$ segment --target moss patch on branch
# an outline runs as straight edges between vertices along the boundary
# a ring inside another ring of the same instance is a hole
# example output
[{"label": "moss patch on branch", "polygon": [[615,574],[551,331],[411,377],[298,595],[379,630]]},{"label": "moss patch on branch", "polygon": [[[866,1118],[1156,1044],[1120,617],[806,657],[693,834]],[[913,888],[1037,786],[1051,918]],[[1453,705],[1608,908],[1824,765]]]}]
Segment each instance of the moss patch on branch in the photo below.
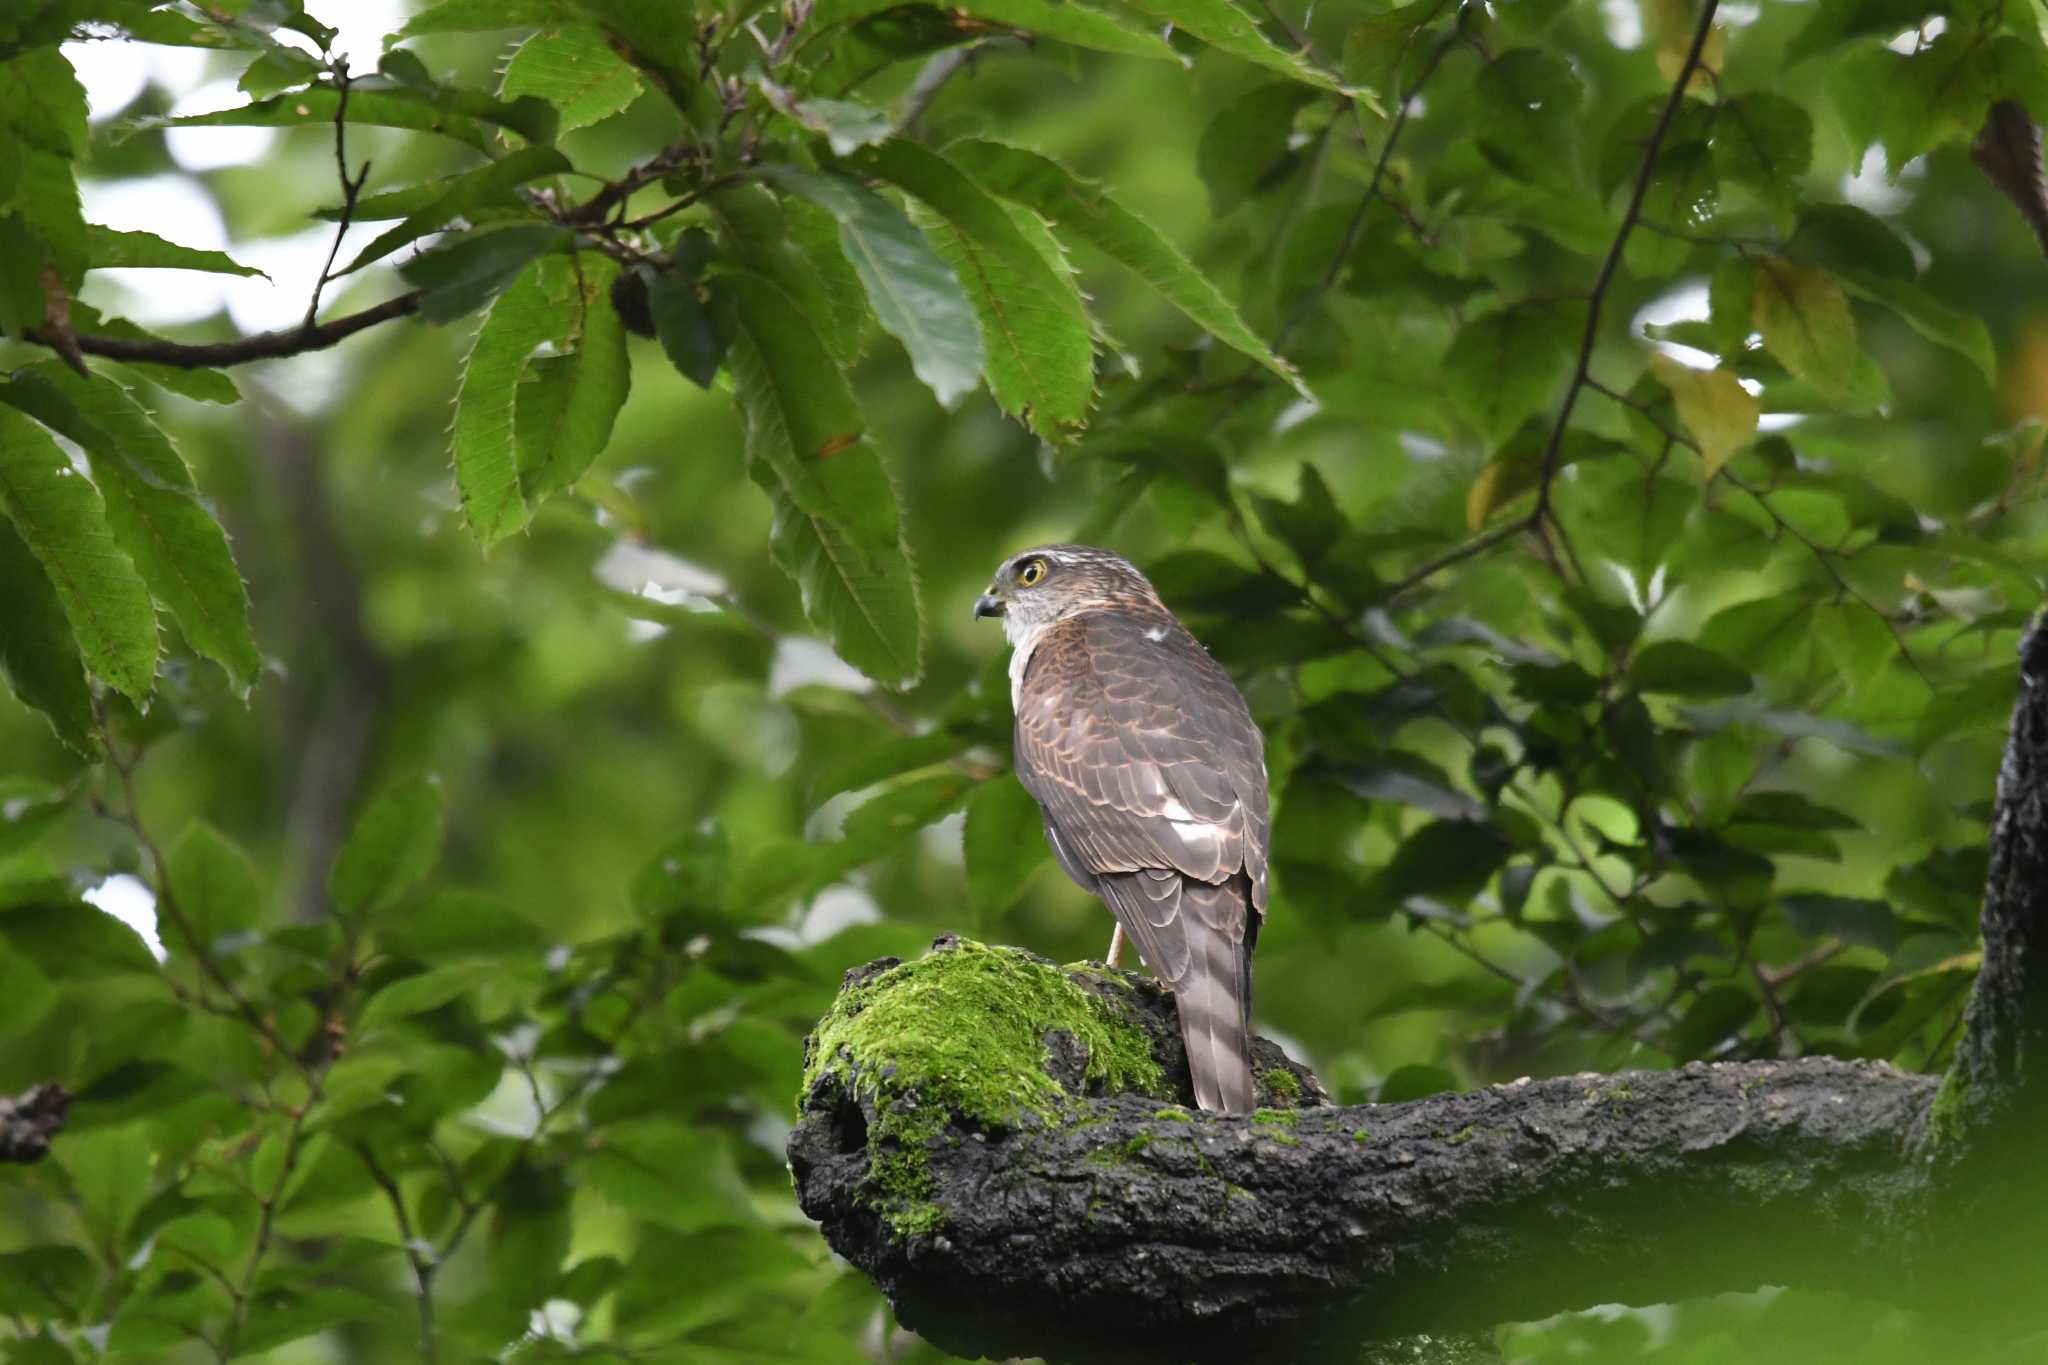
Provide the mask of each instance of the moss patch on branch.
[{"label": "moss patch on branch", "polygon": [[1084,1052],[1083,1081],[1091,1088],[1172,1098],[1145,1031],[1120,1014],[1112,1002],[1078,984],[1064,970],[1020,950],[962,940],[891,968],[842,992],[813,1035],[798,1105],[821,1079],[834,1077],[875,1114],[868,1136],[872,1186],[891,1227],[901,1237],[929,1235],[942,1226],[943,1216],[930,1197],[934,1187],[928,1151],[956,1115],[990,1130],[1013,1129],[1032,1121],[1054,1124],[1070,1112],[1074,1098],[1051,1074],[1053,1035],[1066,1034]]}]

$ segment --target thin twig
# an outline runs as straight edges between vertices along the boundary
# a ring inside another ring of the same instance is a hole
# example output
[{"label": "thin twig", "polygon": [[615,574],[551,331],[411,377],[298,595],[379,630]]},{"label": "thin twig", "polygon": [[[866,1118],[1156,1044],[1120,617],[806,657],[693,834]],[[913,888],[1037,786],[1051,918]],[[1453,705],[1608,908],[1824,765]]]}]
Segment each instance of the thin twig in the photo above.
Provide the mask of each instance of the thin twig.
[{"label": "thin twig", "polygon": [[422,1252],[423,1243],[417,1234],[406,1207],[403,1194],[396,1181],[379,1163],[366,1142],[353,1144],[359,1157],[391,1206],[417,1285],[417,1310],[420,1358],[427,1365],[433,1365],[436,1359],[433,1294],[433,1279],[438,1265]]},{"label": "thin twig", "polygon": [[1640,217],[1664,138],[1677,114],[1713,26],[1719,0],[1704,0],[1691,44],[1645,146],[1641,162],[1623,218],[1586,298],[1587,312],[1572,379],[1561,402],[1545,446],[1534,514],[1539,520],[1552,514],[1551,495],[1567,426],[1578,397],[1590,378],[1590,365],[1607,291],[1617,273],[1627,241]]},{"label": "thin twig", "polygon": [[313,288],[312,295],[301,325],[302,331],[314,327],[324,286],[335,278],[334,267],[341,245],[352,223],[352,216],[370,170],[370,163],[366,160],[358,174],[351,179],[346,158],[346,120],[352,82],[349,64],[344,60],[333,69],[339,93],[335,118],[335,157],[343,198],[336,229],[326,260]]}]

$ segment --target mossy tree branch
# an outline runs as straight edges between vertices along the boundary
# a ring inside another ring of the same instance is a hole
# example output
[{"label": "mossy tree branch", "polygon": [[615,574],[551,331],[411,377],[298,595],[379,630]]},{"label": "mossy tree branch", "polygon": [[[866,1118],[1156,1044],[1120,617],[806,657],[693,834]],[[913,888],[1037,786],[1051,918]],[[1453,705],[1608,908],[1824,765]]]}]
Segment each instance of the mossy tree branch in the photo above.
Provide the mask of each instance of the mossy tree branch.
[{"label": "mossy tree branch", "polygon": [[[818,1036],[789,1153],[800,1201],[836,1248],[878,1282],[905,1324],[961,1355],[1043,1355],[1058,1361],[1317,1360],[1390,1335],[1477,1329],[1605,1302],[1650,1303],[1776,1284],[1841,1290],[1941,1309],[1993,1331],[2048,1320],[2048,1271],[2036,1253],[2047,1184],[2035,1151],[2048,1101],[2048,638],[2039,625],[2022,642],[2022,687],[1999,789],[1985,914],[1985,958],[1957,1067],[1946,1080],[1828,1057],[1527,1081],[1392,1105],[1330,1107],[1312,1077],[1293,1069],[1249,1121],[1190,1111],[1170,999],[1143,978],[943,940],[919,963],[860,968]],[[1143,1040],[1159,1067],[1151,1095],[1108,1094],[1076,1031],[1040,1017],[1021,1049],[1060,1087],[1058,1100],[1008,1112],[947,1103],[962,1082],[919,1073],[929,1055],[891,1041],[933,1033],[987,1036],[1009,1023],[1002,991],[930,1009],[932,982],[994,954],[1045,993],[1060,985],[1090,996],[1095,1045]]]}]

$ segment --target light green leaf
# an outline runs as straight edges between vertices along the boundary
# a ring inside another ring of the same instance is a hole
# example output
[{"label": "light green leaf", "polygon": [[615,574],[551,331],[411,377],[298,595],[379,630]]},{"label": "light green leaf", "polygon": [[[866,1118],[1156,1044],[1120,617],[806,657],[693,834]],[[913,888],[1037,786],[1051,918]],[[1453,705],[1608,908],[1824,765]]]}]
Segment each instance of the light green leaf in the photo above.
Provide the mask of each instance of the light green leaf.
[{"label": "light green leaf", "polygon": [[1714,165],[1721,178],[1748,185],[1770,202],[1788,206],[1795,202],[1812,157],[1813,123],[1804,108],[1786,97],[1766,91],[1751,93],[1723,101],[1716,113],[1710,145]]},{"label": "light green leaf", "polygon": [[1330,91],[1341,91],[1345,88],[1332,76],[1316,67],[1304,54],[1283,49],[1268,39],[1254,18],[1230,0],[1133,0],[1133,7],[1196,38],[1218,50],[1279,73],[1304,84]]},{"label": "light green leaf", "polygon": [[[170,881],[179,907],[197,935],[196,952],[209,955],[223,936],[247,930],[257,922],[262,908],[262,892],[253,865],[244,851],[205,821],[196,820],[188,826],[170,853]],[[166,940],[176,939],[176,931],[166,924]]]},{"label": "light green leaf", "polygon": [[8,588],[0,597],[0,674],[19,700],[42,714],[59,740],[82,755],[98,757],[101,747],[84,667],[63,608],[42,567],[10,522],[0,517],[0,579]]},{"label": "light green leaf", "polygon": [[329,893],[338,911],[353,914],[386,908],[430,870],[439,852],[443,832],[444,799],[437,779],[413,779],[396,785],[377,796],[361,814],[338,855],[329,879]]},{"label": "light green leaf", "polygon": [[1753,317],[1768,349],[1794,375],[1830,396],[1844,395],[1850,387],[1858,354],[1855,325],[1846,297],[1834,277],[1818,267],[1786,260],[1759,258],[1756,265]]},{"label": "light green leaf", "polygon": [[900,211],[883,198],[848,177],[832,172],[807,172],[785,165],[762,170],[770,181],[817,204],[839,223],[842,252],[862,281],[881,326],[904,344],[916,373],[944,406],[950,407],[979,383],[986,358],[974,310],[956,274]]},{"label": "light green leaf", "polygon": [[577,21],[584,17],[572,0],[442,0],[437,4],[431,4],[410,19],[387,43],[394,43],[419,35],[458,32],[484,32],[516,27],[552,25]]},{"label": "light green leaf", "polygon": [[1745,390],[1733,372],[1725,369],[1703,370],[1690,367],[1660,352],[1650,358],[1650,371],[1671,394],[1681,423],[1700,447],[1706,479],[1711,480],[1740,449],[1754,436],[1761,408],[1757,400]]},{"label": "light green leaf", "polygon": [[1481,112],[1478,121],[1480,147],[1489,160],[1515,178],[1565,193],[1579,186],[1579,130],[1584,91],[1570,63],[1557,53],[1524,47],[1503,54],[1483,67],[1473,84]]},{"label": "light green leaf", "polygon": [[1943,305],[1914,280],[1887,276],[1874,271],[1835,267],[1831,273],[1848,293],[1887,308],[1926,339],[1951,350],[1973,363],[1992,387],[1998,383],[1996,352],[1987,326],[1979,316]]},{"label": "light green leaf", "polygon": [[[1114,10],[1103,10],[1076,0],[968,0],[964,3],[947,6],[947,10],[979,22],[1034,33],[1079,47],[1118,54],[1161,59],[1185,66],[1186,60],[1154,29],[1128,19]],[[815,32],[834,25],[849,24],[899,8],[902,0],[821,0],[809,22]]]},{"label": "light green leaf", "polygon": [[146,584],[116,540],[99,493],[40,426],[11,407],[0,407],[0,508],[43,567],[59,599],[88,668],[136,702],[145,699],[153,688],[158,646],[155,610]]},{"label": "light green leaf", "polygon": [[389,1315],[382,1302],[355,1290],[340,1288],[313,1288],[295,1295],[268,1296],[251,1307],[235,1342],[243,1355],[255,1355],[343,1324],[373,1325]]},{"label": "light green leaf", "polygon": [[1565,311],[1542,304],[1525,304],[1485,316],[1461,328],[1443,361],[1443,379],[1457,417],[1473,425],[1491,449],[1499,446],[1524,420],[1550,406],[1570,369],[1576,330]]},{"label": "light green leaf", "polygon": [[248,595],[223,529],[200,499],[189,468],[163,431],[132,393],[108,378],[87,379],[52,360],[18,373],[14,382],[0,387],[0,400],[23,409],[86,451],[104,499],[108,523],[156,598],[169,608],[192,648],[220,665],[239,692],[252,688],[263,663],[252,634]]},{"label": "light green leaf", "polygon": [[370,242],[341,273],[351,273],[470,213],[475,207],[501,198],[510,189],[542,177],[570,170],[569,160],[551,145],[533,145],[509,153],[502,158],[454,178],[445,185],[440,194]]},{"label": "light green leaf", "polygon": [[987,353],[985,367],[993,394],[1001,406],[1050,443],[1069,440],[1083,424],[1094,394],[1093,347],[1087,312],[1072,278],[1053,269],[999,203],[944,157],[909,141],[897,140],[851,159],[850,165],[904,189],[937,216],[927,233],[964,284],[976,310]]},{"label": "light green leaf", "polygon": [[732,312],[734,341],[728,356],[745,425],[748,469],[776,507],[770,543],[775,560],[799,585],[806,614],[847,661],[887,686],[907,686],[922,673],[923,623],[916,578],[893,485],[880,455],[865,438],[863,420],[842,374],[813,330],[784,294],[760,277],[736,273],[717,282],[720,295]]},{"label": "light green leaf", "polygon": [[371,996],[357,1021],[357,1027],[366,1032],[378,1026],[438,1008],[506,972],[505,963],[491,959],[471,959],[437,966],[393,982]]},{"label": "light green leaf", "polygon": [[1009,775],[980,782],[968,799],[963,831],[963,849],[969,898],[984,927],[1021,898],[1030,875],[1049,853],[1043,833],[1043,818],[1035,800]]},{"label": "light green leaf", "polygon": [[1852,151],[1860,157],[1874,142],[1884,144],[1888,176],[1895,182],[1908,162],[1944,143],[1974,137],[1991,102],[2007,97],[2034,104],[2044,79],[2040,54],[2012,35],[1987,38],[1957,25],[1908,55],[1870,44],[1845,54],[1830,66],[1826,84],[1840,114]]},{"label": "light green leaf", "polygon": [[[549,255],[532,264],[492,307],[467,360],[458,396],[453,442],[457,481],[471,528],[486,547],[523,527],[539,501],[576,481],[606,444],[629,380],[623,328],[605,296],[618,268],[604,257]],[[553,354],[535,356],[544,344]]]},{"label": "light green leaf", "polygon": [[1160,232],[1125,208],[1098,185],[1074,175],[1055,161],[1028,150],[989,140],[970,139],[952,143],[947,153],[986,188],[1033,209],[1061,233],[1086,242],[1133,272],[1181,313],[1223,343],[1263,365],[1307,397],[1309,393],[1293,366],[1273,352],[1244,322],[1231,301]]},{"label": "light green leaf", "polygon": [[577,481],[607,444],[614,421],[627,396],[629,377],[625,332],[609,300],[609,288],[619,269],[610,259],[594,253],[544,258],[537,266],[540,282],[558,326],[551,339],[558,354],[529,360],[516,400],[515,427],[521,492],[529,508]]},{"label": "light green leaf", "polygon": [[[355,81],[349,93],[347,122],[438,133],[488,153],[496,148],[492,125],[513,131],[534,142],[552,141],[557,116],[544,102],[530,98],[508,103],[475,93],[440,87],[405,86],[382,76]],[[331,88],[316,87],[289,92],[233,108],[209,113],[143,119],[128,127],[127,134],[162,128],[257,126],[286,127],[331,125],[339,106],[339,93]]]},{"label": "light green leaf", "polygon": [[884,112],[857,101],[823,98],[805,101],[781,100],[777,106],[803,126],[825,137],[833,153],[845,157],[860,148],[875,145],[888,139],[894,131],[893,120]]},{"label": "light green leaf", "polygon": [[507,100],[524,95],[542,98],[557,109],[563,133],[599,122],[629,107],[646,89],[639,73],[612,50],[601,32],[588,26],[576,25],[537,33],[521,43],[504,72],[499,95]]},{"label": "light green leaf", "polygon": [[146,231],[119,231],[96,224],[87,224],[85,234],[90,268],[172,268],[231,274],[247,277],[264,277],[263,271],[236,262],[224,252],[183,247]]}]

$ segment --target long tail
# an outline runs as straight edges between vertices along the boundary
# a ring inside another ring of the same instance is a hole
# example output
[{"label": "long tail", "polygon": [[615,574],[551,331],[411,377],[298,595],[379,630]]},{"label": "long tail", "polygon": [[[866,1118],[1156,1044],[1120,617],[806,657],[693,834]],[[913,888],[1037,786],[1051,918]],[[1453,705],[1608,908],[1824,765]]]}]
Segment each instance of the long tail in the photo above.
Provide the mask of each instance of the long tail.
[{"label": "long tail", "polygon": [[1186,878],[1175,871],[1151,870],[1101,876],[1103,898],[1134,940],[1152,971],[1173,991],[1198,1104],[1203,1110],[1246,1115],[1256,1107],[1249,1055],[1250,958],[1255,932],[1248,923],[1250,912],[1242,876],[1216,886]]}]

